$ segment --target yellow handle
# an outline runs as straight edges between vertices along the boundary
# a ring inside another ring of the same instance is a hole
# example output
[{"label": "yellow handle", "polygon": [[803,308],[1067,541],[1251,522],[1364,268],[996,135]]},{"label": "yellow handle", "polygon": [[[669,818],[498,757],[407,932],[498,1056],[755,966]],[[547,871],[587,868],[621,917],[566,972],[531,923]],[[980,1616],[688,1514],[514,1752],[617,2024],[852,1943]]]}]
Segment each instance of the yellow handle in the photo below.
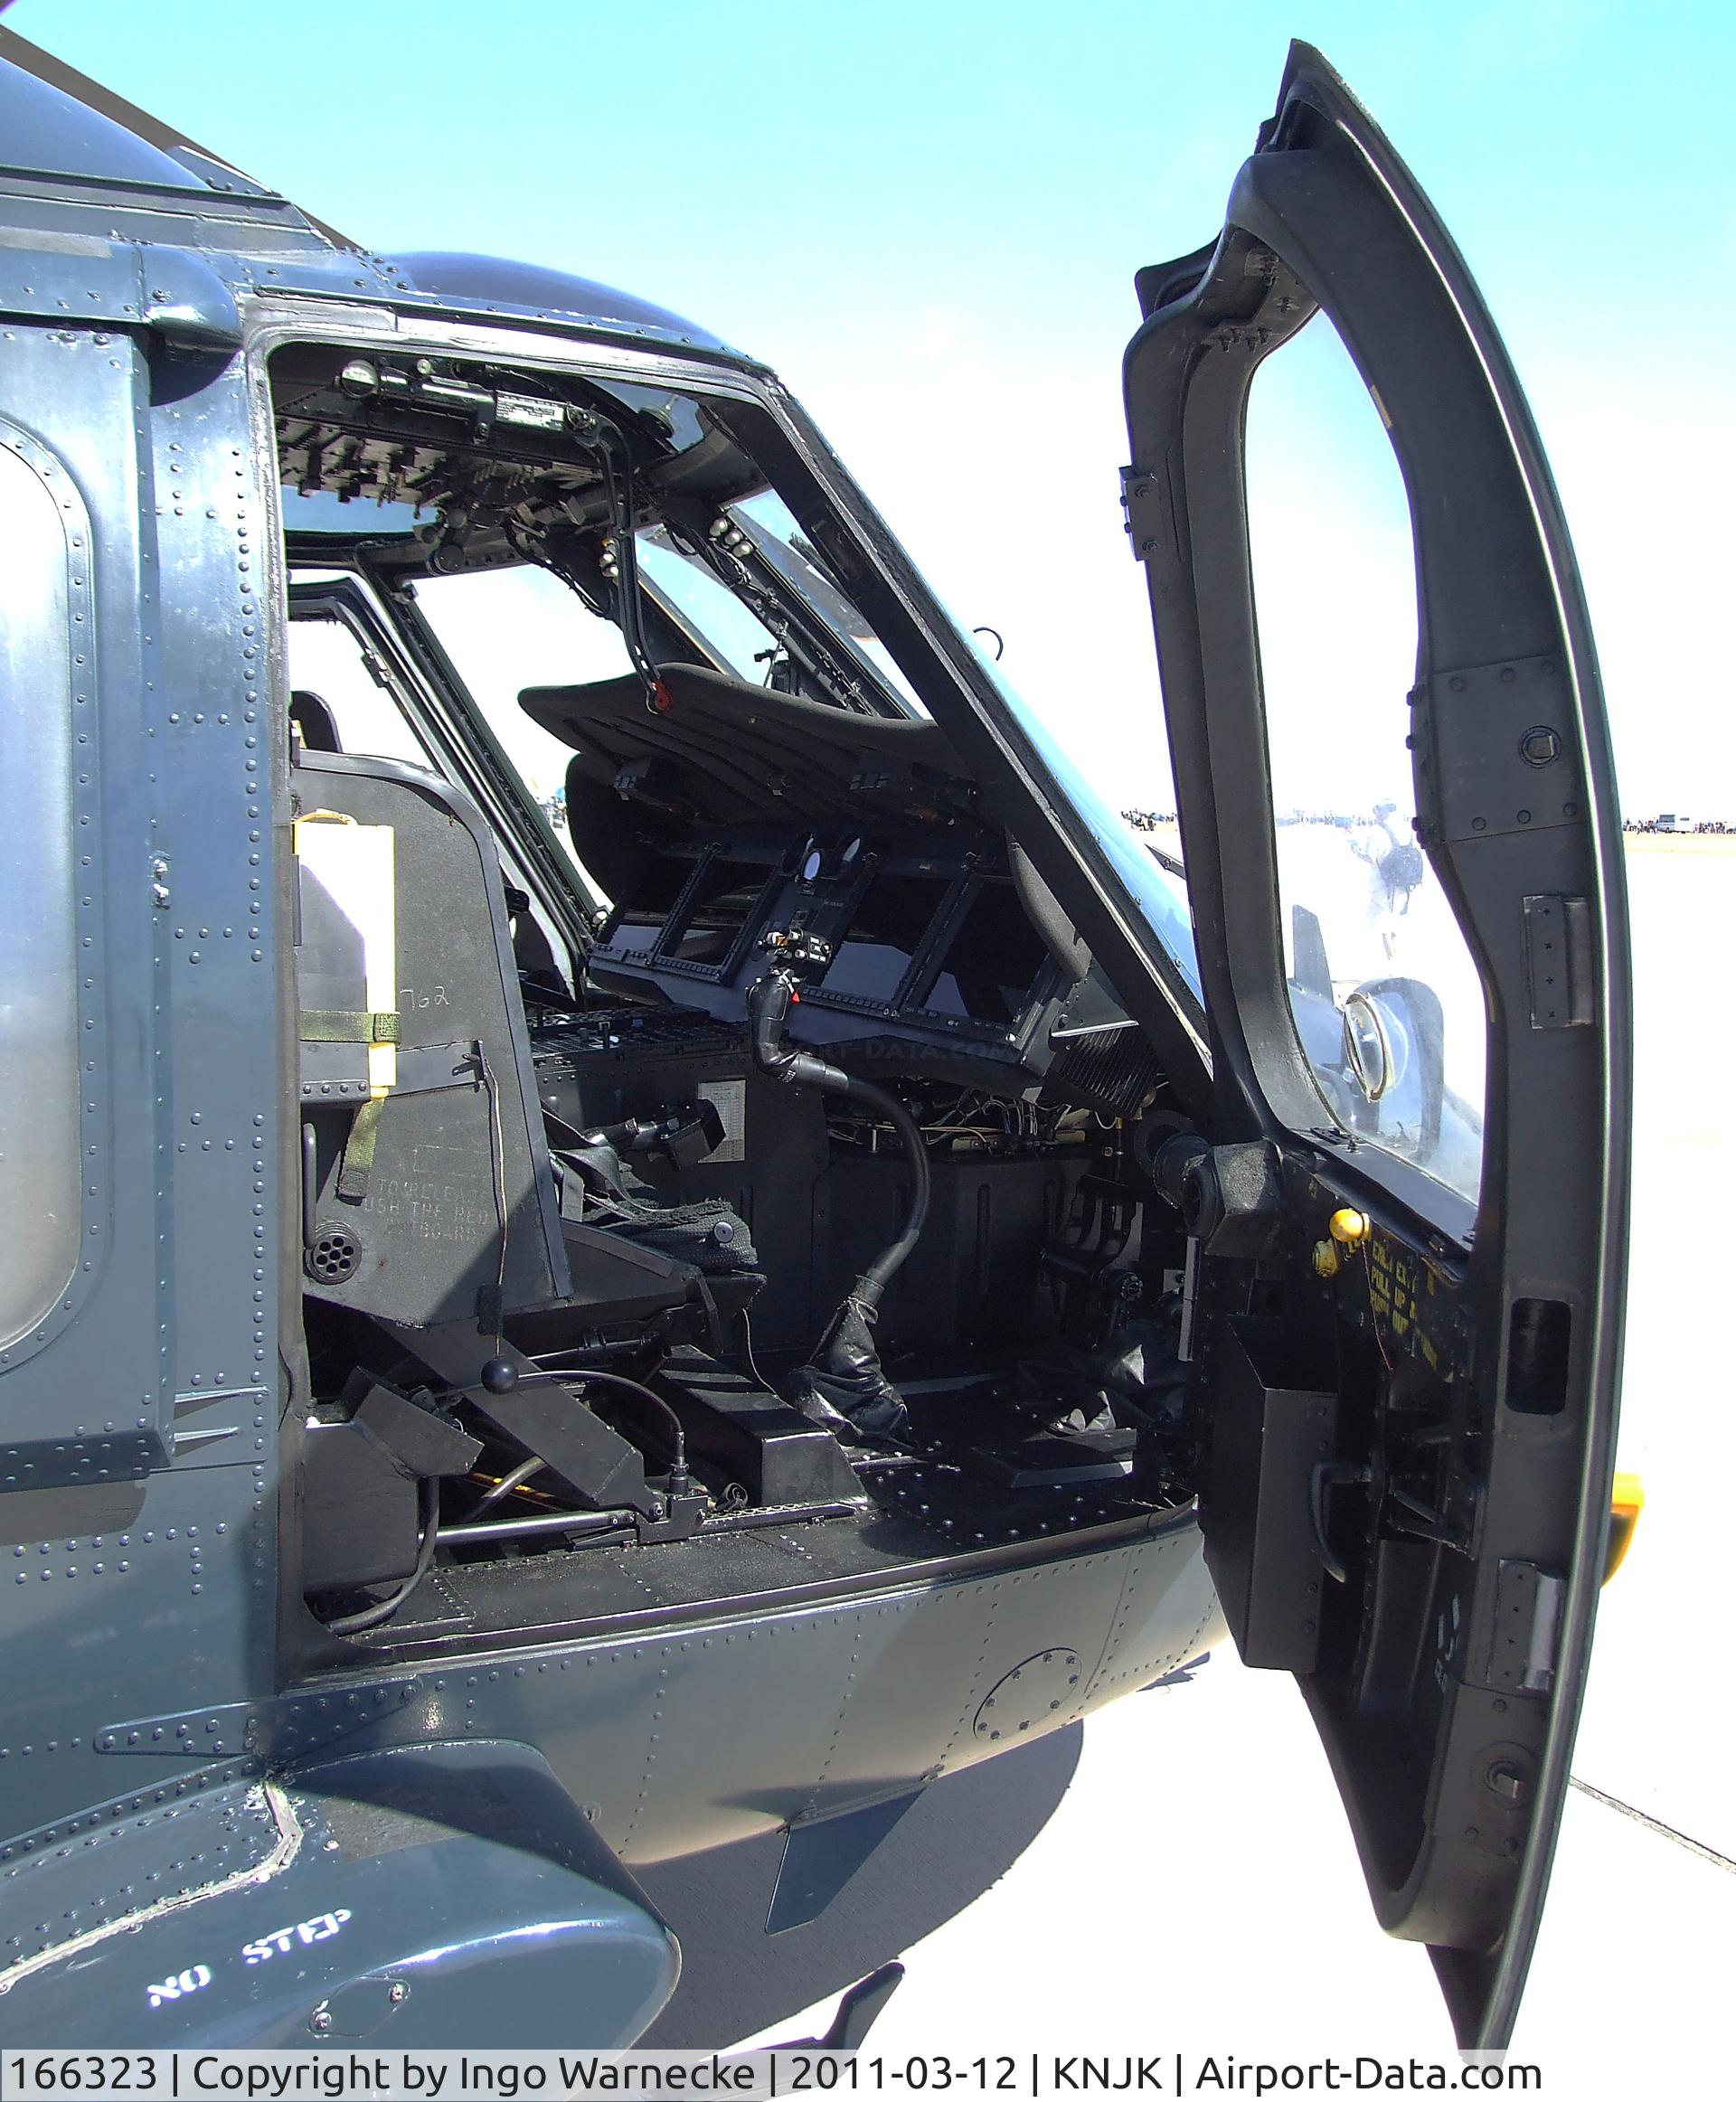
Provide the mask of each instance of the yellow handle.
[{"label": "yellow handle", "polygon": [[1611,1524],[1603,1580],[1606,1584],[1621,1566],[1631,1543],[1645,1501],[1643,1484],[1638,1474],[1618,1472],[1613,1478],[1611,1496]]}]

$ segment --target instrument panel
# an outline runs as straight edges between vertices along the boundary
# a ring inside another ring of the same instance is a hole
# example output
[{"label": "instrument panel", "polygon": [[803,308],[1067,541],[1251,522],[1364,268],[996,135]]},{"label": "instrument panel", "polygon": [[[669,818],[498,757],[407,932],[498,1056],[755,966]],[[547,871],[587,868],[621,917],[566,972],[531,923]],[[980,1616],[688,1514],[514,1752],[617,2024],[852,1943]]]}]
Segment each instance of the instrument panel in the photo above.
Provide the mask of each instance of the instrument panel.
[{"label": "instrument panel", "polygon": [[1151,1051],[1071,928],[1033,906],[1029,869],[1010,861],[1007,841],[944,734],[926,718],[887,719],[816,703],[688,664],[659,666],[670,706],[649,710],[637,676],[524,691],[520,703],[533,721],[571,746],[567,809],[590,870],[615,901],[588,959],[588,977],[603,993],[743,1024],[749,991],[774,955],[800,982],[785,1024],[788,1036],[863,1073],[918,1075],[1013,1094],[1042,1083],[1071,1101],[1119,1116],[1137,1107],[1160,1080]]},{"label": "instrument panel", "polygon": [[[1010,1050],[1026,1038],[1043,1008],[1069,988],[1018,899],[1003,861],[973,853],[955,860],[853,834],[835,840],[807,836],[781,849],[769,841],[712,841],[653,853],[605,921],[590,958],[590,976],[611,989],[661,991],[677,1002],[724,1014],[739,1010],[772,946],[804,961],[801,1008],[877,1026],[895,1021],[915,1030]],[[702,987],[732,992],[722,1007]]]},{"label": "instrument panel", "polygon": [[773,947],[802,966],[802,989],[789,1023],[792,1036],[826,1044],[885,1035],[948,1040],[1014,1064],[1039,1040],[1070,986],[1020,902],[1004,858],[977,849],[955,856],[936,856],[930,840],[876,839],[853,833],[780,843],[769,838],[689,843],[650,853],[605,922],[590,958],[591,978],[609,990],[660,996],[728,1019],[744,1013],[746,988],[761,975]]}]

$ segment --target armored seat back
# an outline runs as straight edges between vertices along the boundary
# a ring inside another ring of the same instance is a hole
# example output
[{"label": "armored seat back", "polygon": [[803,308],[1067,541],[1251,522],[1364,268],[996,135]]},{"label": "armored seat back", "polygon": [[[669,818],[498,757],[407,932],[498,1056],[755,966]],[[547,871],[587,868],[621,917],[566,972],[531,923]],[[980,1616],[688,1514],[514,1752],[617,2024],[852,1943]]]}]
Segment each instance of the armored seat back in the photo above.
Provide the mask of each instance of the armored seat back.
[{"label": "armored seat back", "polygon": [[505,894],[493,841],[469,798],[429,771],[388,759],[303,750],[292,770],[299,884],[297,945],[306,1272],[309,1290],[326,1300],[412,1327],[473,1321],[481,1334],[497,1333],[505,1315],[565,1298],[570,1287],[559,1206],[542,1134]]}]

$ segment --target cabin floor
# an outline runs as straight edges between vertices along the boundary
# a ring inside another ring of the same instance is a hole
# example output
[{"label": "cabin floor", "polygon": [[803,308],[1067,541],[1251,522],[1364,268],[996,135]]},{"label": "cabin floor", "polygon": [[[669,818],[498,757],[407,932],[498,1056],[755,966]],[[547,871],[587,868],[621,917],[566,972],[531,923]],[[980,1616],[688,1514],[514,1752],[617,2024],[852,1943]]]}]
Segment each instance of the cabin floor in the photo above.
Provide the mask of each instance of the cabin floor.
[{"label": "cabin floor", "polygon": [[[745,1611],[815,1594],[871,1588],[1062,1554],[1083,1533],[1099,1541],[1144,1532],[1187,1511],[1193,1492],[1179,1437],[1136,1439],[1131,1430],[1051,1436],[1020,1420],[994,1375],[956,1373],[901,1382],[912,1421],[910,1451],[856,1455],[854,1496],[797,1509],[745,1505],[716,1512],[688,1539],[638,1539],[624,1518],[550,1510],[550,1531],[467,1541],[462,1519],[442,1523],[442,1557],[390,1623],[354,1638],[356,1647],[408,1660],[676,1621],[719,1609]],[[533,1513],[534,1493],[520,1491],[512,1508]]]}]

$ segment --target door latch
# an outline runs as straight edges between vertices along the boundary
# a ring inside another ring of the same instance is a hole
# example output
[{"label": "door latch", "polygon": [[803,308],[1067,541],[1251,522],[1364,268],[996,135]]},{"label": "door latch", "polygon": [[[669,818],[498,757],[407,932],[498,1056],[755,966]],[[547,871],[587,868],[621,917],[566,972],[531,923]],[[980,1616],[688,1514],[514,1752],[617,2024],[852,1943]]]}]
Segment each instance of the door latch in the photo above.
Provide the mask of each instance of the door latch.
[{"label": "door latch", "polygon": [[1368,1487],[1373,1475],[1370,1465],[1348,1460],[1328,1460],[1316,1463],[1310,1471],[1308,1487],[1310,1524],[1316,1554],[1326,1573],[1336,1583],[1348,1583],[1348,1569],[1329,1544],[1327,1497],[1334,1489],[1349,1486]]}]

